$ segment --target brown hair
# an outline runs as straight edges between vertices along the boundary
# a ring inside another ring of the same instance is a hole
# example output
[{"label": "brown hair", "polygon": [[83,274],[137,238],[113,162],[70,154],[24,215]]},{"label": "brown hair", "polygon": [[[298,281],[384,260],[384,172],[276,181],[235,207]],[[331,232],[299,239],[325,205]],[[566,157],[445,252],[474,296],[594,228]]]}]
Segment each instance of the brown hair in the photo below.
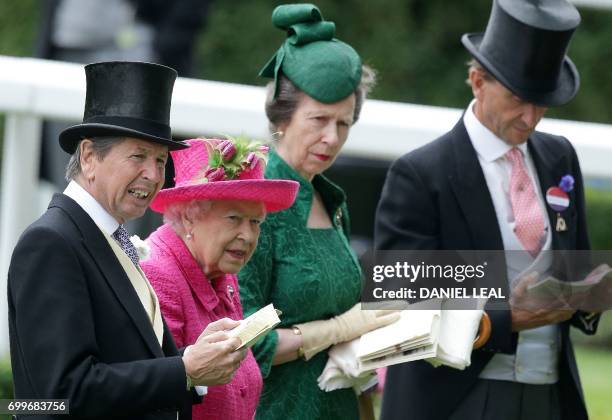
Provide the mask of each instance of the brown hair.
[{"label": "brown hair", "polygon": [[[277,95],[274,97],[275,82],[273,81],[267,84],[267,95],[265,105],[265,110],[269,123],[270,132],[277,133],[279,125],[290,121],[304,93],[297,87],[283,74],[279,70]],[[353,118],[353,125],[358,119],[365,99],[376,83],[376,72],[370,67],[363,64],[362,69],[361,81],[354,92],[355,96],[355,108]]]}]

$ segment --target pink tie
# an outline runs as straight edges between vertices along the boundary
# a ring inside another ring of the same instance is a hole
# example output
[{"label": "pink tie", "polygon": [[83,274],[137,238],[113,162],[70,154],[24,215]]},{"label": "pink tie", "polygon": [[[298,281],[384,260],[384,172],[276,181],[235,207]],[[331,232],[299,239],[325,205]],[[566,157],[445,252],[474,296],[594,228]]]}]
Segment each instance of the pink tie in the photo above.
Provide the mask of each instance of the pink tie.
[{"label": "pink tie", "polygon": [[542,238],[545,227],[544,219],[541,208],[534,189],[534,185],[527,171],[523,160],[522,153],[518,148],[513,148],[505,154],[512,165],[510,184],[510,198],[515,221],[515,234],[525,249],[534,257],[538,254],[542,246]]}]

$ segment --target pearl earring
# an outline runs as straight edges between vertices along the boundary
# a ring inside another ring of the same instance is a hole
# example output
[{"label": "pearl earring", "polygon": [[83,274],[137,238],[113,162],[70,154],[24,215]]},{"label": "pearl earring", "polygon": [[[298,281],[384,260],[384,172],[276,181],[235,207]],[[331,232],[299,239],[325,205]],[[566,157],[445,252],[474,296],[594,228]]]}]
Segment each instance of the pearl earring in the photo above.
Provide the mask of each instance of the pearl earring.
[{"label": "pearl earring", "polygon": [[191,240],[193,238],[193,234],[190,232],[186,234],[185,237],[187,240]]}]

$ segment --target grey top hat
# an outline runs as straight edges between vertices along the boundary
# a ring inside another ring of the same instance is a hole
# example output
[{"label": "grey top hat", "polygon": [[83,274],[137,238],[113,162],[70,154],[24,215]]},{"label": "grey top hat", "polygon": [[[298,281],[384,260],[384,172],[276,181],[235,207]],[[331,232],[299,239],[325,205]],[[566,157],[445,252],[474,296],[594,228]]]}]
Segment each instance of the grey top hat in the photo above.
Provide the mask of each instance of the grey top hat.
[{"label": "grey top hat", "polygon": [[87,86],[83,123],[67,128],[60,134],[59,139],[62,149],[71,154],[75,151],[78,143],[81,139],[109,136],[124,136],[138,138],[166,145],[172,150],[189,147],[184,143],[172,140],[169,122],[172,92],[177,73],[174,69],[158,64],[139,62],[101,62],[85,66]]},{"label": "grey top hat", "polygon": [[470,33],[462,35],[462,43],[475,59],[503,85],[523,100],[542,106],[555,106],[567,103],[576,95],[580,83],[579,74],[574,64],[566,54],[569,43],[573,33],[580,22],[580,16],[575,7],[566,0],[494,0],[488,24],[484,33]]}]

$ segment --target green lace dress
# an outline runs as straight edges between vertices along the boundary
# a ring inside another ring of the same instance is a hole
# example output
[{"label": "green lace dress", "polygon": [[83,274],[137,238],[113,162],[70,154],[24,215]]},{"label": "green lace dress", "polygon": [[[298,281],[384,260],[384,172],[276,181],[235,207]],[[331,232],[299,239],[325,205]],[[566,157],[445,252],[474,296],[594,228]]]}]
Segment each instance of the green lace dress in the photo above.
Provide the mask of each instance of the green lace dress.
[{"label": "green lace dress", "polygon": [[[323,176],[315,176],[311,184],[299,175],[275,153],[271,152],[265,178],[288,179],[299,181],[300,185],[298,196],[293,206],[285,211],[269,214],[262,228],[257,248],[250,261],[239,274],[240,293],[245,317],[271,302],[282,312],[280,328],[289,328],[295,324],[321,319],[326,319],[350,309],[360,299],[361,271],[357,260],[347,240],[349,223],[343,191]],[[278,334],[274,330],[252,348],[264,379],[264,387],[256,414],[256,419],[309,419],[358,419],[357,397],[351,388],[325,393],[318,388],[317,380],[329,358],[326,351],[320,352],[307,362],[301,359],[284,364],[271,366],[278,340]],[[306,226],[313,197],[313,187],[318,191],[333,222],[333,228],[311,229]]]}]

